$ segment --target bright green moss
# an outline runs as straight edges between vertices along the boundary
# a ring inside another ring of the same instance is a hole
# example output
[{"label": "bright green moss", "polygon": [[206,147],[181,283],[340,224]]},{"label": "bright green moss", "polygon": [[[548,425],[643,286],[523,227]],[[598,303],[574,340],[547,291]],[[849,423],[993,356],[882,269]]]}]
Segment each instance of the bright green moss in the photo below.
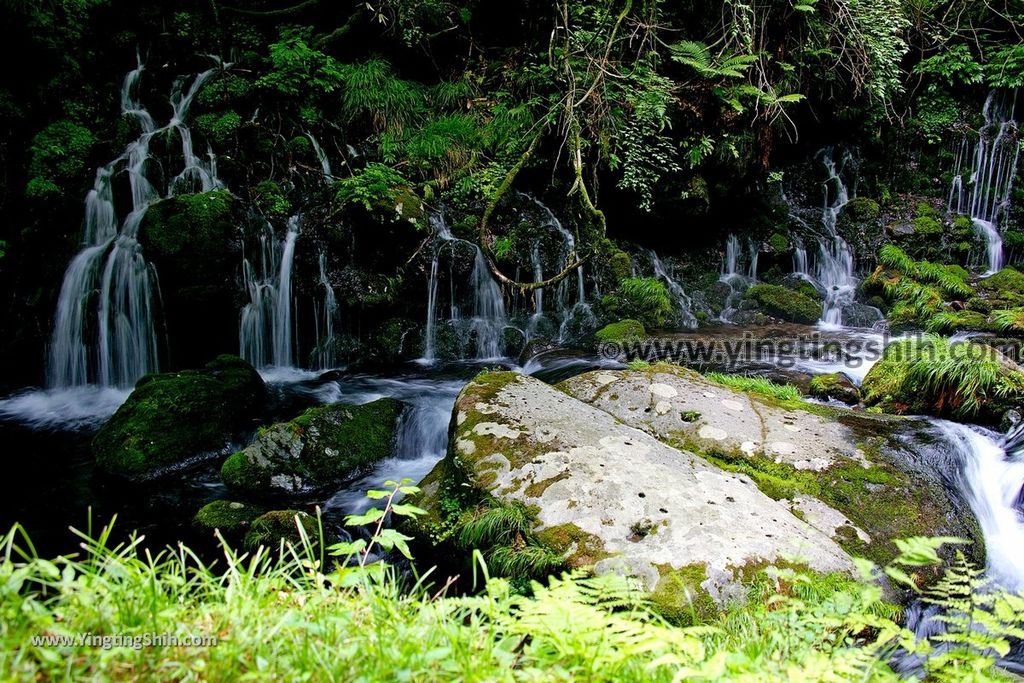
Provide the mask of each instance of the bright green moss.
[{"label": "bright green moss", "polygon": [[302,545],[302,534],[299,530],[300,524],[307,539],[315,546],[319,544],[320,538],[319,526],[316,519],[305,512],[289,509],[268,512],[253,520],[249,530],[244,537],[243,544],[248,550],[254,550],[261,546],[276,549],[281,542],[298,547]]},{"label": "bright green moss", "polygon": [[755,284],[746,291],[744,298],[757,304],[762,310],[770,315],[792,322],[805,323],[812,323],[820,319],[822,312],[821,305],[805,295],[778,285],[760,284]]},{"label": "bright green moss", "polygon": [[646,331],[643,324],[636,320],[626,319],[607,325],[596,332],[594,337],[601,342],[624,342],[637,341],[646,337]]},{"label": "bright green moss", "polygon": [[216,500],[202,507],[193,518],[193,524],[198,527],[209,530],[218,529],[225,534],[239,531],[248,528],[253,520],[266,512],[264,508],[252,504],[226,500]]}]

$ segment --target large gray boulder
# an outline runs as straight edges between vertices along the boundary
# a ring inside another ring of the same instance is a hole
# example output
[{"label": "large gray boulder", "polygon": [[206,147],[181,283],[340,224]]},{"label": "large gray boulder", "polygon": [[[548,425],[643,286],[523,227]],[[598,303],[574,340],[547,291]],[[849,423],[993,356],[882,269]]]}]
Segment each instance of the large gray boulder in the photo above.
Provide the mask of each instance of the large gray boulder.
[{"label": "large gray boulder", "polygon": [[749,475],[763,492],[840,544],[846,551],[885,564],[897,554],[893,539],[921,535],[952,535],[978,539],[977,527],[967,505],[953,496],[943,478],[950,465],[947,461],[924,462],[912,440],[928,428],[923,422],[813,404],[802,401],[787,402],[722,386],[692,371],[669,364],[657,364],[642,370],[590,372],[564,381],[559,389],[670,445],[687,450],[724,469]]},{"label": "large gray boulder", "polygon": [[[453,515],[453,502],[492,501],[519,503],[534,514],[535,534],[547,548],[561,555],[568,566],[592,566],[596,572],[623,572],[637,577],[657,596],[659,586],[673,586],[673,596],[702,594],[718,603],[743,595],[742,581],[756,566],[783,561],[798,562],[820,572],[852,572],[853,561],[831,537],[794,514],[788,502],[771,499],[745,474],[726,471],[688,450],[675,448],[595,407],[533,378],[509,372],[482,373],[464,389],[456,401],[448,455],[424,481],[418,503],[431,511],[434,527]],[[653,407],[663,398],[648,392]]]}]

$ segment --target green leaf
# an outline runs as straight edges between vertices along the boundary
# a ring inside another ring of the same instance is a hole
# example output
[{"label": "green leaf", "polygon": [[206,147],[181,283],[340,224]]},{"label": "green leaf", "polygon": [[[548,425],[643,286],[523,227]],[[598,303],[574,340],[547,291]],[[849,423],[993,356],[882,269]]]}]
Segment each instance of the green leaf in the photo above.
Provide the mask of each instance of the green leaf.
[{"label": "green leaf", "polygon": [[350,515],[346,517],[345,524],[348,526],[363,526],[380,520],[385,515],[384,511],[378,508],[372,508],[362,515]]}]

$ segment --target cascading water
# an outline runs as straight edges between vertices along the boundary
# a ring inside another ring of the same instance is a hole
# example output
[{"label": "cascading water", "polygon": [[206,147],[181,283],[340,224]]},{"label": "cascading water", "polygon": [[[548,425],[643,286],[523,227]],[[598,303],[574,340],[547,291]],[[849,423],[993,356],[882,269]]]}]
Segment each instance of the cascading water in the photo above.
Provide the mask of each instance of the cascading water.
[{"label": "cascading water", "polygon": [[[435,245],[428,285],[428,305],[422,362],[429,363],[437,361],[437,329],[439,300],[440,258],[445,247],[451,248],[456,244],[469,245],[474,251],[474,262],[468,285],[473,294],[473,313],[468,322],[468,331],[476,337],[476,359],[487,359],[501,357],[502,333],[507,323],[503,298],[500,288],[494,280],[481,250],[473,243],[453,236],[442,213],[438,212],[430,216],[430,222],[434,232]],[[453,277],[450,292],[451,302],[449,324],[460,327],[462,322],[456,302],[456,291]]]},{"label": "cascading water", "polygon": [[1004,259],[1001,232],[1009,213],[1013,183],[1020,154],[1020,146],[1015,111],[1017,92],[998,92],[994,90],[988,94],[983,109],[984,125],[978,133],[978,139],[970,156],[971,170],[966,183],[963,176],[963,168],[968,159],[968,145],[966,139],[962,141],[956,158],[948,205],[949,212],[970,215],[977,231],[985,239],[988,273],[995,273],[1003,267]]},{"label": "cascading water", "polygon": [[741,262],[739,240],[733,233],[727,237],[726,250],[721,270],[720,281],[729,286],[729,293],[726,298],[720,317],[721,322],[731,322],[732,317],[736,310],[735,306],[736,298],[757,281],[758,252],[756,244],[751,241],[747,242],[747,257],[745,267]]},{"label": "cascading water", "polygon": [[281,245],[280,259],[277,255],[277,245],[270,225],[266,224],[259,237],[259,253],[258,268],[248,259],[243,259],[243,276],[249,301],[242,309],[240,320],[239,339],[241,356],[257,367],[290,367],[294,365],[293,339],[293,306],[291,282],[295,251],[301,217],[296,215],[289,218],[286,236]]},{"label": "cascading water", "polygon": [[848,244],[837,232],[838,215],[850,198],[847,187],[840,175],[849,155],[845,154],[836,163],[833,148],[826,148],[819,154],[828,176],[823,185],[822,223],[824,230],[816,264],[815,279],[824,295],[822,316],[820,325],[837,329],[843,325],[843,308],[852,303],[859,282],[854,273],[854,254]]},{"label": "cascading water", "polygon": [[678,325],[685,328],[692,329],[697,327],[697,320],[692,311],[692,302],[690,297],[686,294],[684,289],[667,271],[658,255],[652,250],[648,250],[647,255],[655,276],[665,284],[675,305]]},{"label": "cascading water", "polygon": [[329,182],[333,180],[332,171],[329,160],[317,140],[312,134],[307,132],[306,135],[310,141],[316,156],[321,166],[323,176],[325,180]]},{"label": "cascading water", "polygon": [[[217,69],[211,69],[197,75],[184,93],[180,79],[174,84],[170,97],[172,116],[168,124],[159,129],[135,95],[143,70],[142,62],[124,78],[121,95],[121,114],[134,117],[141,131],[120,156],[97,171],[94,187],[86,196],[83,237],[84,246],[67,267],[59,296],[49,354],[48,383],[51,388],[83,386],[93,382],[102,386],[129,387],[141,376],[158,368],[153,291],[155,277],[136,238],[147,208],[162,197],[147,177],[151,140],[158,135],[175,131],[181,139],[184,169],[168,183],[167,196],[191,183],[205,192],[222,186],[211,163],[206,165],[194,155],[190,130],[183,124],[194,96]],[[133,207],[120,224],[113,203],[112,181],[121,170],[128,176]]]},{"label": "cascading water", "polygon": [[334,321],[338,307],[336,296],[327,274],[327,255],[325,251],[321,251],[318,258],[319,272],[319,283],[324,290],[324,296],[323,307],[319,310],[317,320],[317,347],[315,353],[315,358],[317,366],[322,369],[333,368],[336,363]]}]

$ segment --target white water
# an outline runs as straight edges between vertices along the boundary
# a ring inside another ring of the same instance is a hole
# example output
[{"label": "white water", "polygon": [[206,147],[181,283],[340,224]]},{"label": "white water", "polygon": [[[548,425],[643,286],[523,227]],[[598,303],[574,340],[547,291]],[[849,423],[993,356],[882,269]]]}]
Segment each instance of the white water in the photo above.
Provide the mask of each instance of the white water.
[{"label": "white water", "polygon": [[956,158],[948,205],[949,212],[970,215],[976,229],[986,242],[986,260],[989,273],[997,272],[1005,264],[1001,234],[1010,210],[1012,188],[1020,153],[1015,107],[1017,92],[1000,92],[992,90],[987,97],[983,109],[984,125],[978,133],[978,139],[970,156],[971,169],[965,183],[963,168],[968,161],[967,140],[962,142]]},{"label": "white water", "polygon": [[985,543],[988,576],[1006,589],[1017,592],[1024,592],[1024,512],[1021,508],[1024,491],[1024,460],[1021,448],[1022,426],[1005,438],[967,425],[939,420],[934,423],[960,452],[967,498],[981,529]]},{"label": "white water", "polygon": [[295,364],[294,351],[293,299],[291,283],[296,245],[301,217],[296,215],[289,218],[286,236],[280,247],[280,257],[278,257],[277,243],[270,225],[266,224],[259,237],[259,258],[255,263],[243,258],[243,277],[249,301],[241,311],[239,332],[240,352],[243,358],[258,368],[269,366],[290,367]]},{"label": "white water", "polygon": [[692,329],[697,327],[698,322],[692,311],[692,301],[683,288],[669,273],[657,254],[652,250],[647,250],[647,255],[655,276],[665,284],[675,306],[677,323],[683,328]]},{"label": "white water", "polygon": [[747,241],[746,263],[744,266],[738,238],[733,234],[729,234],[726,243],[726,249],[721,268],[720,281],[729,286],[730,291],[726,298],[723,309],[719,317],[722,322],[731,322],[732,315],[736,312],[735,304],[738,297],[748,288],[756,282],[758,258],[758,251],[756,246],[751,240]]},{"label": "white water", "polygon": [[474,250],[474,265],[467,284],[472,294],[472,317],[468,320],[463,320],[456,302],[456,287],[452,277],[450,292],[450,314],[447,323],[456,328],[464,328],[465,332],[475,336],[476,344],[475,358],[479,360],[501,358],[502,334],[507,322],[501,289],[492,277],[482,252],[474,243],[456,238],[452,235],[444,217],[441,213],[434,213],[429,219],[435,235],[434,254],[427,288],[428,294],[427,316],[424,343],[424,354],[420,361],[424,363],[431,363],[437,360],[437,325],[439,314],[439,299],[440,259],[446,246],[452,256],[455,244],[466,244]]},{"label": "white water", "polygon": [[825,328],[839,328],[843,325],[842,312],[844,307],[852,303],[859,281],[854,274],[854,252],[837,231],[838,214],[850,198],[848,190],[841,176],[847,157],[843,155],[838,163],[833,158],[833,148],[827,148],[821,152],[821,160],[829,177],[823,185],[822,223],[825,231],[821,242],[816,267],[815,278],[824,294],[822,318],[819,323]]},{"label": "white water", "polygon": [[0,418],[14,420],[35,429],[52,429],[73,430],[83,428],[96,428],[108,419],[126,399],[131,391],[127,389],[90,385],[68,388],[25,391],[0,400]]},{"label": "white water", "polygon": [[[83,224],[83,248],[68,265],[59,295],[49,353],[47,380],[50,388],[80,387],[93,382],[106,387],[131,387],[140,376],[158,369],[153,292],[156,277],[144,258],[136,236],[147,209],[162,197],[147,176],[151,165],[149,146],[154,136],[176,132],[181,140],[183,168],[167,185],[166,197],[181,188],[208,191],[222,186],[216,175],[212,158],[208,165],[194,155],[190,131],[184,124],[193,97],[217,69],[200,72],[183,93],[181,80],[176,82],[169,97],[173,115],[166,125],[158,129],[135,95],[144,68],[141,63],[124,78],[121,95],[121,114],[134,117],[141,131],[138,138],[130,143],[119,157],[97,170],[95,184],[86,197]],[[112,183],[122,172],[127,176],[133,205],[120,224],[114,207]]]},{"label": "white water", "polygon": [[324,297],[323,306],[319,310],[317,318],[317,347],[315,355],[317,367],[324,369],[331,368],[336,365],[334,322],[338,307],[335,291],[327,275],[327,256],[325,251],[321,251],[318,258],[319,270],[319,283],[324,291]]},{"label": "white water", "polygon": [[306,135],[310,141],[321,167],[324,179],[329,182],[333,179],[331,166],[326,154],[323,150],[315,137],[311,133],[307,132]]}]

